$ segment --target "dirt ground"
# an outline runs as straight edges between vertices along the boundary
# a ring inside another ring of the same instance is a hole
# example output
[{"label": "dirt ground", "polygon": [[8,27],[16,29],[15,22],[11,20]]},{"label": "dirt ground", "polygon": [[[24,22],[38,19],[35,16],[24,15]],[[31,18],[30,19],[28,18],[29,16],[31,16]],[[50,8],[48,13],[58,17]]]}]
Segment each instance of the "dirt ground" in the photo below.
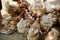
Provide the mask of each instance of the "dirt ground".
[{"label": "dirt ground", "polygon": [[[14,33],[10,35],[4,35],[0,34],[0,40],[25,40],[27,39],[23,36],[25,35],[20,34],[16,32],[17,33]],[[53,4],[60,4],[60,0],[49,0],[47,1]],[[2,13],[3,14],[6,12],[3,10]],[[4,4],[4,0],[2,0],[3,2]]]},{"label": "dirt ground", "polygon": [[4,35],[0,34],[0,40],[26,40],[26,37],[23,35],[18,33],[14,33],[10,35]]}]

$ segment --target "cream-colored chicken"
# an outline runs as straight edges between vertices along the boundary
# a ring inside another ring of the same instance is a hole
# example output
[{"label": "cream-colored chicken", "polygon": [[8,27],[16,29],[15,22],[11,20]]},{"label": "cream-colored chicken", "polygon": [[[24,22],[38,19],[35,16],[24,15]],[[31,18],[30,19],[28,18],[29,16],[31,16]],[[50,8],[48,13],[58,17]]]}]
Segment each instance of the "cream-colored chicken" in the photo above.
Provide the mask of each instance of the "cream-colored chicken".
[{"label": "cream-colored chicken", "polygon": [[27,40],[38,40],[39,38],[39,34],[40,28],[39,19],[37,19],[31,26],[31,27],[27,35]]},{"label": "cream-colored chicken", "polygon": [[45,40],[58,40],[59,32],[59,31],[54,28],[52,28],[50,32],[49,32],[45,38]]}]

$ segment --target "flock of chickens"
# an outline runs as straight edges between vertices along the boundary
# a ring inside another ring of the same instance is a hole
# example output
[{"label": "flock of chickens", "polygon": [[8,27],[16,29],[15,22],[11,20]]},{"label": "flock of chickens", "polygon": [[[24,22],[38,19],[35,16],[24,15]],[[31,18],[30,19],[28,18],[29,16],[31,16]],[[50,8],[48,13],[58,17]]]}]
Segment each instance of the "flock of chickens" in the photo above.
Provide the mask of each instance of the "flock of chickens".
[{"label": "flock of chickens", "polygon": [[[29,2],[26,0],[16,1],[18,0],[13,0],[13,1],[9,3],[9,1],[6,2],[6,11],[7,11],[9,15],[2,15],[7,17],[5,18],[3,18],[2,24],[4,25],[2,25],[5,29],[15,32],[13,31],[18,31],[18,33],[25,34],[27,39],[28,40],[60,40],[60,29],[59,31],[60,27],[60,6],[58,5],[53,5],[49,3],[45,0],[34,0],[34,2],[33,3]],[[14,3],[14,4],[13,5],[13,3]]]}]

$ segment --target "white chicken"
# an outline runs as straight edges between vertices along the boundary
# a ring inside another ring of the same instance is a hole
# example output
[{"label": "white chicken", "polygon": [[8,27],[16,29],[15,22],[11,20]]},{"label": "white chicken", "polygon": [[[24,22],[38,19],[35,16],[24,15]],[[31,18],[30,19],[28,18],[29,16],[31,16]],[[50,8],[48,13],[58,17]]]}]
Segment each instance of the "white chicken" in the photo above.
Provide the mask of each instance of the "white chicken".
[{"label": "white chicken", "polygon": [[46,7],[47,12],[51,12],[54,8],[55,9],[56,6],[46,1],[44,3]]},{"label": "white chicken", "polygon": [[32,20],[26,19],[28,20],[24,20],[23,17],[17,24],[17,29],[19,33],[24,33],[28,32],[29,28],[29,27],[31,24],[32,22],[33,24]]},{"label": "white chicken", "polygon": [[21,19],[17,24],[17,29],[19,33],[24,33],[25,29],[24,26],[25,28],[25,24],[22,22],[25,20]]},{"label": "white chicken", "polygon": [[40,22],[42,29],[43,27],[46,31],[50,30],[48,29],[51,28],[54,23],[55,23],[57,19],[55,15],[51,13],[50,13],[46,15],[43,15],[41,18],[41,22]]}]

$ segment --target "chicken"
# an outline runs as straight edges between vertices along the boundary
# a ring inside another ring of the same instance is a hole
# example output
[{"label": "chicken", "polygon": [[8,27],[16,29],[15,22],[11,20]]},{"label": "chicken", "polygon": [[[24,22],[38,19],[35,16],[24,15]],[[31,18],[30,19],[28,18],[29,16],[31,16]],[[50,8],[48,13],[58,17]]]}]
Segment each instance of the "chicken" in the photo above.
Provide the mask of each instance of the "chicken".
[{"label": "chicken", "polygon": [[43,0],[37,0],[39,1],[35,0],[34,0],[33,5],[32,3],[29,7],[30,11],[32,11],[36,13],[38,15],[36,16],[41,16],[45,14],[46,12],[46,7],[43,3]]},{"label": "chicken", "polygon": [[[16,31],[16,25],[17,23],[14,19],[13,21],[13,17],[12,19],[9,15],[5,14],[6,15],[3,15],[2,25],[3,27],[4,28],[11,31]],[[16,18],[15,17],[15,19],[16,19]]]},{"label": "chicken", "polygon": [[8,29],[8,25],[10,21],[11,17],[9,15],[5,14],[1,16],[3,17],[2,21],[2,26],[6,28],[7,29]]},{"label": "chicken", "polygon": [[45,1],[44,3],[46,6],[47,12],[51,12],[55,7],[56,6],[49,3],[50,2]]},{"label": "chicken", "polygon": [[[18,16],[20,14],[20,8],[16,5],[16,2],[13,1],[10,1],[10,0],[6,2],[5,6],[6,6],[6,10],[11,17],[15,17]],[[11,2],[11,3],[10,3]]]},{"label": "chicken", "polygon": [[42,28],[46,30],[44,31],[48,31],[57,20],[57,19],[56,15],[55,15],[51,13],[50,13],[46,15],[43,15],[41,18],[41,22],[40,23]]},{"label": "chicken", "polygon": [[4,21],[4,18],[2,23],[4,28],[8,30],[15,31],[16,31],[16,22],[5,20]]},{"label": "chicken", "polygon": [[23,17],[17,24],[17,29],[19,33],[27,33],[30,27],[29,26],[33,23],[32,20],[26,19],[28,20],[25,19],[24,21]]},{"label": "chicken", "polygon": [[31,26],[27,35],[27,40],[38,40],[39,38],[39,34],[40,28],[39,19],[37,19]]},{"label": "chicken", "polygon": [[46,1],[43,2],[46,7],[46,12],[54,12],[54,10],[58,11],[60,9],[60,5],[59,4],[55,5],[52,4]]},{"label": "chicken", "polygon": [[52,28],[50,32],[49,32],[45,38],[45,40],[58,40],[59,31],[54,28]]},{"label": "chicken", "polygon": [[24,29],[25,31],[23,22],[24,20],[22,18],[19,22],[18,24],[17,22],[17,29],[19,33],[24,33]]}]

